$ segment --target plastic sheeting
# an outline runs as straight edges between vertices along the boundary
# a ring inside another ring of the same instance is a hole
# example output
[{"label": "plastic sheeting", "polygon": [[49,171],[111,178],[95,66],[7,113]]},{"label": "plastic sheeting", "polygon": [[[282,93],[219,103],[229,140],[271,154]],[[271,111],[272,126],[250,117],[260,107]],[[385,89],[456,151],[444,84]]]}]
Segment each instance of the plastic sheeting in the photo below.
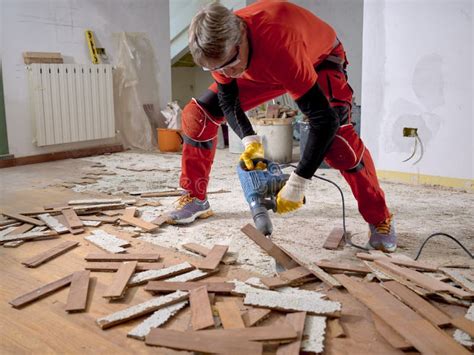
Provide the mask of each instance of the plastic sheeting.
[{"label": "plastic sheeting", "polygon": [[159,98],[158,85],[156,78],[156,61],[152,45],[145,33],[123,33],[114,34],[114,40],[117,49],[116,72],[114,76],[114,88],[116,121],[122,143],[128,148],[132,147],[147,150],[156,150],[156,128],[166,126],[160,113],[158,99]]}]

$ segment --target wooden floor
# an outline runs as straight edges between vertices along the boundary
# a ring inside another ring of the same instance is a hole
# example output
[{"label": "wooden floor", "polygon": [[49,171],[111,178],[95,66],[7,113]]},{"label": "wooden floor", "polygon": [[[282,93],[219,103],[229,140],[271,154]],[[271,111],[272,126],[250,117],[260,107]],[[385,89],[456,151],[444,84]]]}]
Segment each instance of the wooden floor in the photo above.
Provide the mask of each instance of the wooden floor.
[{"label": "wooden floor", "polygon": [[[63,289],[20,309],[13,308],[8,302],[20,295],[76,271],[83,270],[86,264],[84,256],[91,252],[100,252],[98,248],[84,240],[87,233],[75,236],[68,234],[62,235],[61,240],[80,240],[80,246],[36,268],[26,268],[21,262],[60,243],[58,240],[46,240],[26,243],[17,248],[8,248],[0,247],[0,354],[47,353],[90,354],[155,353],[176,353],[171,350],[146,346],[143,342],[126,336],[127,332],[139,323],[143,318],[116,326],[107,330],[101,330],[95,322],[96,319],[148,299],[152,296],[145,292],[143,287],[135,287],[127,291],[125,299],[115,302],[110,302],[102,296],[113,277],[112,273],[91,273],[92,279],[87,310],[81,313],[69,314],[64,310],[68,294],[68,288]],[[344,338],[332,338],[329,333],[325,342],[326,353],[331,354],[359,353],[378,354],[395,354],[400,353],[387,344],[376,331],[368,309],[351,297],[344,291],[333,290],[328,293],[329,298],[343,302],[343,308],[341,321],[348,336]],[[12,182],[10,186],[16,185],[11,189],[3,189],[0,200],[0,207],[21,212],[49,204],[60,203],[72,199],[104,196],[78,194],[64,188],[28,188]],[[159,252],[165,263],[177,263],[183,261],[195,261],[199,259],[131,238],[132,244],[128,252]],[[255,275],[236,266],[224,266],[214,278],[239,279],[244,280]],[[182,330],[188,329],[190,321],[189,308],[170,321],[165,327]],[[282,319],[285,315],[276,313],[265,324],[271,324]],[[304,288],[321,288],[321,283],[313,283]]]}]

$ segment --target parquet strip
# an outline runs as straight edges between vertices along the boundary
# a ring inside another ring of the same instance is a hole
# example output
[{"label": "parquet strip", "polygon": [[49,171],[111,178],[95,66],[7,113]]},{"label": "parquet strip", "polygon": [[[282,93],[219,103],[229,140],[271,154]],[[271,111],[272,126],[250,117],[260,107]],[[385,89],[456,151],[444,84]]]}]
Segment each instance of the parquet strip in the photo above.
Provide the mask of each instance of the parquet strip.
[{"label": "parquet strip", "polygon": [[277,261],[280,264],[287,269],[290,269],[299,266],[293,259],[289,256],[279,247],[266,237],[254,227],[250,224],[248,224],[240,230],[245,234]]},{"label": "parquet strip", "polygon": [[452,339],[445,333],[436,327],[399,301],[378,285],[369,283],[364,284],[344,275],[336,275],[336,277],[350,293],[381,318],[387,321],[392,328],[422,353],[445,354],[457,352],[459,354],[470,354],[466,350]]},{"label": "parquet strip", "polygon": [[205,329],[206,328],[215,326],[214,320],[207,290],[206,286],[203,286],[190,290],[189,295],[190,304],[191,308],[191,319],[192,329],[195,330]]},{"label": "parquet strip", "polygon": [[[187,250],[203,256],[206,257],[210,252],[212,250],[196,243],[187,243],[182,245],[183,248]],[[235,264],[237,260],[236,259],[235,257],[226,255],[222,258],[221,263],[229,265],[231,264]]]},{"label": "parquet strip", "polygon": [[335,250],[339,248],[339,246],[345,245],[344,244],[344,230],[341,228],[334,228],[330,233],[323,245],[323,248],[326,249],[331,250]]},{"label": "parquet strip", "polygon": [[72,277],[68,298],[65,311],[70,312],[78,312],[86,310],[88,296],[90,276],[90,271],[86,270],[82,270],[74,273]]},{"label": "parquet strip", "polygon": [[251,308],[242,314],[242,318],[246,327],[251,327],[255,325],[259,322],[263,320],[270,315],[271,311],[270,309],[258,308]]},{"label": "parquet strip", "polygon": [[25,223],[32,224],[38,226],[42,226],[46,224],[43,221],[30,217],[17,213],[11,213],[2,211],[1,213],[5,216],[18,220]]},{"label": "parquet strip", "polygon": [[158,281],[149,281],[146,286],[144,290],[151,292],[158,292],[162,293],[169,292],[173,292],[177,290],[188,291],[202,286],[206,286],[208,292],[221,293],[229,293],[234,290],[234,284],[229,282],[180,282]]},{"label": "parquet strip", "polygon": [[73,275],[73,273],[62,278],[49,283],[17,297],[9,302],[14,308],[19,308],[27,304],[37,300],[50,294],[64,287],[68,286],[71,282]]},{"label": "parquet strip", "polygon": [[297,339],[287,344],[280,345],[277,350],[276,355],[299,355],[301,346],[303,333],[304,329],[306,316],[306,312],[299,312],[287,314],[285,319],[288,324],[292,326],[297,333]]},{"label": "parquet strip", "polygon": [[216,306],[222,325],[224,329],[234,329],[245,328],[245,325],[240,313],[240,311],[237,305],[234,301],[230,300],[228,301],[220,302],[216,302]]},{"label": "parquet strip", "polygon": [[403,285],[395,281],[390,281],[388,282],[384,282],[382,286],[399,298],[406,304],[418,313],[427,319],[435,325],[440,326],[440,327],[449,325],[451,322],[451,318],[430,303]]},{"label": "parquet strip", "polygon": [[[95,272],[113,272],[117,271],[122,264],[122,262],[88,262],[85,267],[85,269]],[[161,263],[138,263],[135,270],[136,271],[158,270],[163,268],[165,264]]]},{"label": "parquet strip", "polygon": [[91,253],[86,256],[84,260],[91,261],[135,261],[150,262],[154,262],[158,261],[160,256],[156,253],[142,254],[136,253],[138,254],[119,254],[121,255],[102,253]]},{"label": "parquet strip", "polygon": [[112,282],[107,289],[102,297],[107,298],[115,299],[123,297],[124,293],[125,293],[126,287],[132,275],[135,271],[137,265],[137,261],[132,261],[128,262],[123,262],[116,273]]},{"label": "parquet strip", "polygon": [[161,346],[175,349],[209,353],[236,354],[244,354],[253,355],[262,354],[263,350],[263,345],[257,342],[243,341],[242,339],[224,338],[219,335],[209,334],[205,334],[201,331],[197,332],[183,332],[174,330],[155,328],[150,331],[145,341],[147,345]]},{"label": "parquet strip", "polygon": [[200,261],[198,265],[198,268],[204,270],[212,270],[216,269],[224,256],[228,249],[228,246],[220,245],[215,245],[211,250],[211,252],[203,259],[205,260]]},{"label": "parquet strip", "polygon": [[79,245],[79,241],[66,241],[52,248],[30,258],[21,263],[28,267],[34,268],[58,256],[63,254]]}]

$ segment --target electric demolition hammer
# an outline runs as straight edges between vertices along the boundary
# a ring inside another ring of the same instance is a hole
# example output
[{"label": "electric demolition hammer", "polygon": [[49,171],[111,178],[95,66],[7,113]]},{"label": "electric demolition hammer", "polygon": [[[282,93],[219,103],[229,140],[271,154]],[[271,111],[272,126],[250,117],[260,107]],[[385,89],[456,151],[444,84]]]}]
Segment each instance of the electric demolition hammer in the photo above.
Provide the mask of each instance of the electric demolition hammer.
[{"label": "electric demolition hammer", "polygon": [[260,159],[252,159],[255,167],[260,162],[265,164],[266,168],[262,170],[247,170],[243,161],[237,166],[237,171],[242,188],[246,199],[249,204],[253,219],[256,227],[260,232],[266,236],[271,235],[273,230],[272,223],[269,216],[268,210],[272,210],[276,213],[276,196],[289,178],[289,174],[283,174],[279,165],[266,159],[258,158]]}]

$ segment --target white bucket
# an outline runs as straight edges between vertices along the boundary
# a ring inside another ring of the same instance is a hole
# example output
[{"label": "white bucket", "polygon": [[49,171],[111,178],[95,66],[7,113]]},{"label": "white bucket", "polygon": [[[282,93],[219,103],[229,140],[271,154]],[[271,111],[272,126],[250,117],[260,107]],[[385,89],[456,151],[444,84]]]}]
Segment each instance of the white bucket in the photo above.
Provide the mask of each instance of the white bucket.
[{"label": "white bucket", "polygon": [[292,161],[293,145],[293,132],[292,123],[293,119],[291,118],[283,119],[273,118],[271,119],[264,119],[252,120],[253,125],[257,134],[262,136],[265,154],[265,158],[278,163],[289,163]]}]

